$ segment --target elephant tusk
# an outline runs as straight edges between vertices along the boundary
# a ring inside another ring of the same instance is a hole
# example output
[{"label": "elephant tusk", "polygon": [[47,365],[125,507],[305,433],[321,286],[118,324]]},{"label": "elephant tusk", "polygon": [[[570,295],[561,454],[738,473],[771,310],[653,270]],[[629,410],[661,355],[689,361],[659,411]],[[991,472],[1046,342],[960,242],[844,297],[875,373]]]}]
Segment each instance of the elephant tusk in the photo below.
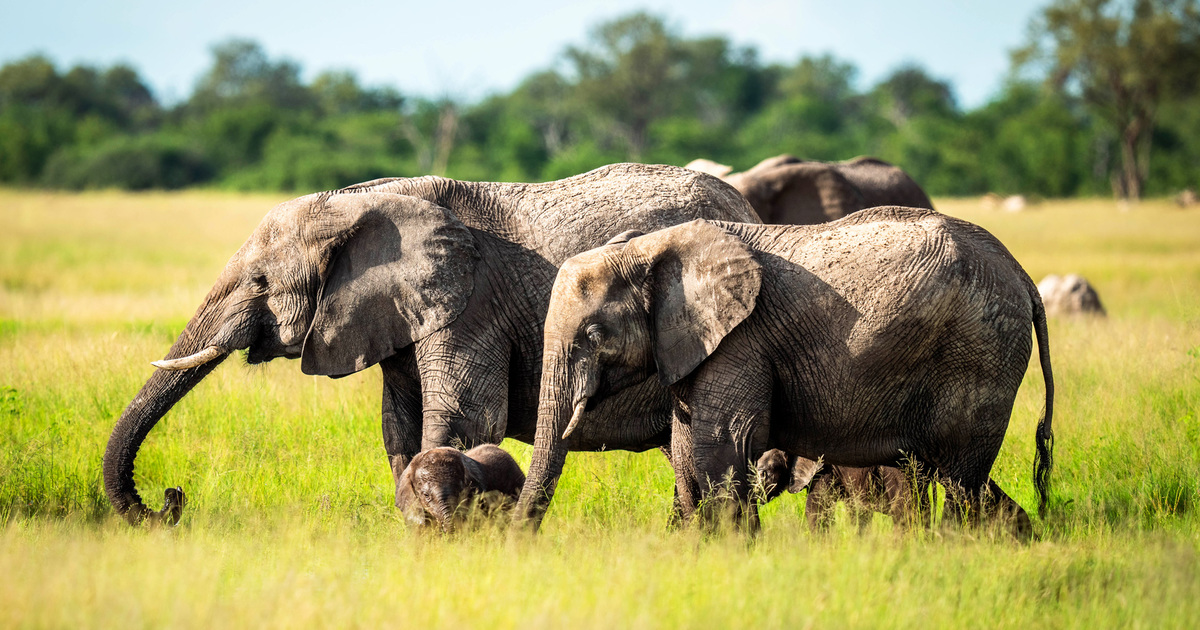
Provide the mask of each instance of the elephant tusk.
[{"label": "elephant tusk", "polygon": [[214,346],[209,346],[199,352],[188,356],[176,359],[166,359],[152,362],[151,364],[156,367],[164,370],[177,371],[196,367],[207,363],[225,354],[221,348]]},{"label": "elephant tusk", "polygon": [[572,417],[562,436],[562,439],[567,439],[577,426],[582,416],[589,399],[585,398],[576,403]]}]

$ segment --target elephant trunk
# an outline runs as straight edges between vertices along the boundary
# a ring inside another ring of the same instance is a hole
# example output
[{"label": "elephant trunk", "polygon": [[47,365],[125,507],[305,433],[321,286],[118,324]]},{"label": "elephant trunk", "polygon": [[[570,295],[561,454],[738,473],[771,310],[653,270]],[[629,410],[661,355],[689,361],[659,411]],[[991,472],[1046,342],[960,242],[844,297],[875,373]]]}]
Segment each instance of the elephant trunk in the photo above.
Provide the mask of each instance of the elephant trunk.
[{"label": "elephant trunk", "polygon": [[[164,521],[172,525],[178,522],[183,509],[184,497],[181,488],[168,488],[165,493],[166,502],[162,510],[156,512],[149,509],[143,502],[135,487],[134,478],[134,462],[141,444],[158,421],[185,395],[217,366],[228,354],[228,350],[220,350],[194,367],[178,369],[158,369],[147,381],[134,399],[123,412],[110,437],[103,460],[104,482],[106,494],[114,507],[130,524],[137,525],[145,520]],[[176,341],[168,355],[170,357],[187,357],[202,353],[212,354],[206,336],[198,332],[199,313]]]},{"label": "elephant trunk", "polygon": [[543,371],[539,399],[538,420],[532,460],[515,512],[515,517],[530,524],[534,530],[538,528],[548,507],[564,465],[568,449],[566,439],[577,426],[580,414],[575,413],[577,406],[581,412],[586,405],[586,398],[576,401],[575,388],[571,387],[568,362],[564,352],[552,354],[548,352]]}]

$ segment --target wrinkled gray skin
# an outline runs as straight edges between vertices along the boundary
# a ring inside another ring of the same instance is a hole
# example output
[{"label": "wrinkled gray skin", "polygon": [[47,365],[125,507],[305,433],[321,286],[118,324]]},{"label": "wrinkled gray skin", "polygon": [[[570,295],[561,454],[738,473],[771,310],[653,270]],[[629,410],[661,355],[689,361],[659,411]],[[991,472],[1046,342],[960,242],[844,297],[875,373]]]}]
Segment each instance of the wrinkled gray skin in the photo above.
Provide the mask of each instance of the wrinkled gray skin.
[{"label": "wrinkled gray skin", "polygon": [[400,475],[396,490],[395,503],[409,522],[418,525],[436,524],[442,531],[451,531],[457,522],[466,517],[466,512],[477,500],[481,500],[481,507],[490,512],[511,508],[519,495],[526,478],[516,462],[508,453],[494,445],[484,444],[463,452],[451,447],[439,447],[421,452],[414,457]]},{"label": "wrinkled gray skin", "polygon": [[830,163],[802,160],[787,154],[765,159],[750,169],[741,173],[727,174],[712,170],[713,163],[697,164],[696,168],[720,176],[746,197],[765,224],[816,224],[836,220],[865,208],[890,205],[933,209],[932,203],[920,186],[900,168],[875,158],[861,157],[842,162]]},{"label": "wrinkled gray skin", "polygon": [[1047,394],[1045,419],[1038,425],[1035,484],[1044,502],[1048,482],[1053,392],[1044,312],[1033,282],[1000,243],[982,228],[929,210],[885,207],[865,210],[835,222],[811,226],[753,225],[696,221],[586,252],[564,263],[555,282],[545,328],[545,358],[535,450],[516,516],[537,524],[547,508],[565,460],[567,441],[577,431],[620,433],[620,419],[593,414],[606,399],[653,374],[670,389],[675,404],[671,446],[678,506],[686,520],[704,500],[706,523],[730,519],[757,527],[757,511],[750,501],[749,465],[771,448],[844,467],[899,466],[902,452],[955,489],[953,518],[981,515],[985,486],[999,503],[989,513],[1016,514],[1024,512],[989,479],[1032,348],[1030,326],[1036,331]]},{"label": "wrinkled gray skin", "polygon": [[[384,443],[395,476],[419,450],[460,442],[468,446],[498,442],[506,436],[531,442],[534,436],[542,354],[542,326],[557,266],[572,255],[600,245],[622,230],[653,230],[699,218],[757,222],[754,212],[736,191],[714,177],[675,167],[617,164],[564,180],[541,184],[471,183],[435,177],[379,180],[328,193],[310,195],[287,202],[270,211],[227,265],[190,322],[116,424],[104,457],[104,487],[113,506],[133,524],[147,519],[177,522],[182,505],[181,491],[158,513],[148,509],[135,489],[133,471],[138,448],[159,419],[231,352],[244,348],[252,365],[279,357],[300,358],[304,373],[344,376],[379,363],[383,369],[382,424]],[[645,449],[669,443],[669,399],[665,389],[652,378],[607,401],[598,414],[621,419],[620,430],[595,434],[582,430],[569,444],[570,449]]]},{"label": "wrinkled gray skin", "polygon": [[889,514],[897,525],[929,525],[931,516],[930,480],[923,474],[911,479],[899,468],[891,466],[878,466],[865,468],[845,466],[821,466],[818,462],[802,457],[792,456],[779,449],[769,449],[758,459],[755,468],[762,494],[759,501],[766,503],[786,491],[794,493],[807,489],[805,516],[811,528],[820,529],[828,525],[832,517],[832,510],[837,501],[847,501],[852,514],[861,527],[869,523],[872,511]]}]

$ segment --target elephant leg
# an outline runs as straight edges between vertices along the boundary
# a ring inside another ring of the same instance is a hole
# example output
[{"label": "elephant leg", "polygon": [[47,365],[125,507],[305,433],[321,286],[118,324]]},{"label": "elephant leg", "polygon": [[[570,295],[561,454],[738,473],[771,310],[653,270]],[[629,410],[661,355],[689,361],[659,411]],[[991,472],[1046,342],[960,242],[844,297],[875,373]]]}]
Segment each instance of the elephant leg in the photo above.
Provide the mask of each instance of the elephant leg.
[{"label": "elephant leg", "polygon": [[881,507],[883,499],[883,492],[882,485],[876,477],[877,470],[873,467],[856,467],[834,466],[834,476],[839,479],[846,499],[847,507],[858,528],[862,530],[868,527],[873,518],[873,512]]},{"label": "elephant leg", "polygon": [[412,458],[421,450],[421,429],[422,417],[420,387],[413,350],[410,346],[380,363],[383,378],[381,414],[383,442],[394,478],[398,483],[399,476]]},{"label": "elephant leg", "polygon": [[897,526],[908,527],[916,525],[928,527],[930,523],[930,511],[931,507],[930,494],[931,479],[928,474],[924,473],[919,464],[914,462],[901,468],[879,466],[880,478],[883,493],[881,511],[890,515]]},{"label": "elephant leg", "polygon": [[492,329],[470,330],[468,325],[458,326],[453,325],[432,334],[418,342],[416,351],[420,374],[423,413],[422,450],[443,446],[470,448],[486,443],[498,443],[505,437],[507,428],[510,360],[511,350],[508,341]]},{"label": "elephant leg", "polygon": [[690,420],[682,409],[677,404],[672,415],[672,429],[669,456],[675,476],[673,512],[670,520],[672,527],[690,522],[698,506],[701,495],[694,464]]},{"label": "elephant leg", "polygon": [[759,526],[757,506],[752,500],[753,482],[750,467],[766,450],[770,428],[771,372],[753,356],[739,356],[736,346],[722,355],[720,350],[697,369],[685,407],[690,412],[692,452],[696,479],[700,490],[699,513],[708,526],[729,523],[745,526],[755,532]]},{"label": "elephant leg", "polygon": [[808,487],[805,508],[805,516],[810,529],[814,531],[824,531],[832,524],[833,509],[839,498],[839,486],[834,474],[827,469],[818,473],[810,483]]},{"label": "elephant leg", "polygon": [[994,480],[989,478],[982,495],[983,502],[980,510],[982,515],[1009,529],[1010,533],[1020,541],[1030,541],[1034,535],[1032,525],[1028,515],[1023,508],[1004,492]]}]

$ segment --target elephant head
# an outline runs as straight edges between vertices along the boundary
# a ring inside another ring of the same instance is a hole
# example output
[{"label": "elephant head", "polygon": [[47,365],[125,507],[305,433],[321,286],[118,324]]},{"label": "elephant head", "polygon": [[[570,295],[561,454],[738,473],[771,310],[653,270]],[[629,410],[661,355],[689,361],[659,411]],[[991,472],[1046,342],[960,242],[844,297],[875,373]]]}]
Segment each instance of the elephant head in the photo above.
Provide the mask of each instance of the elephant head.
[{"label": "elephant head", "polygon": [[461,506],[486,488],[483,471],[477,462],[453,447],[438,447],[420,453],[413,458],[401,475],[397,484],[396,505],[405,514],[407,521],[423,526],[431,517],[443,531],[450,531]]},{"label": "elephant head", "polygon": [[549,503],[562,468],[572,432],[586,432],[592,440],[602,440],[606,427],[587,424],[588,414],[600,401],[655,374],[668,387],[692,372],[753,309],[760,285],[761,269],[746,244],[712,223],[699,220],[644,235],[621,235],[604,246],[573,257],[563,264],[555,281],[545,325],[543,367],[534,455],[517,510],[517,518],[531,518],[535,527]]},{"label": "elephant head", "polygon": [[144,506],[133,481],[134,460],[142,442],[163,415],[234,350],[246,349],[248,363],[261,363],[277,357],[301,358],[304,373],[338,376],[361,370],[453,321],[464,307],[473,287],[474,267],[478,257],[471,233],[449,210],[413,197],[369,191],[311,194],[273,208],[227,264],[211,290],[168,353],[117,422],[104,455],[105,491],[117,511],[133,524],[149,519],[176,523],[182,508],[182,490],[168,490],[168,506],[156,513]]}]

